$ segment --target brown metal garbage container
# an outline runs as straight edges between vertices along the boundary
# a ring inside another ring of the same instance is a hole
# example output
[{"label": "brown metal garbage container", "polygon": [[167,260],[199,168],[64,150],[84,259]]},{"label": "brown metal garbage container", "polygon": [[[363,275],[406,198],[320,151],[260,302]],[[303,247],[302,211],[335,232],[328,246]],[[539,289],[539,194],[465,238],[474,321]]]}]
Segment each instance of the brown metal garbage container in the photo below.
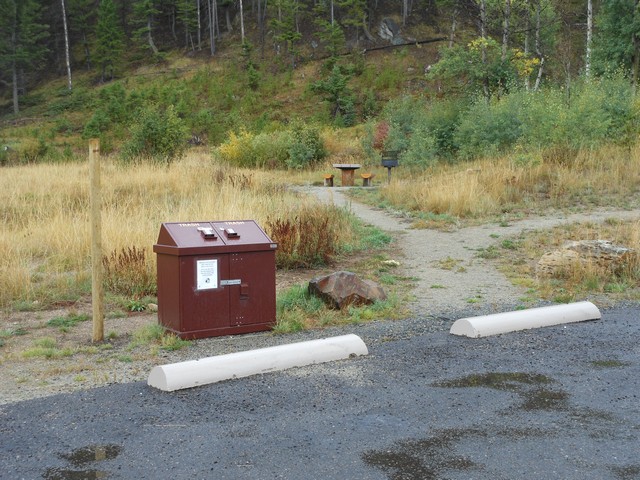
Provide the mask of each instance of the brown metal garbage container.
[{"label": "brown metal garbage container", "polygon": [[271,328],[276,322],[275,265],[275,251],[277,246],[253,220],[225,221],[174,223],[162,223],[157,243],[152,247],[157,256],[158,312],[159,323],[182,338],[189,339],[259,331]]}]

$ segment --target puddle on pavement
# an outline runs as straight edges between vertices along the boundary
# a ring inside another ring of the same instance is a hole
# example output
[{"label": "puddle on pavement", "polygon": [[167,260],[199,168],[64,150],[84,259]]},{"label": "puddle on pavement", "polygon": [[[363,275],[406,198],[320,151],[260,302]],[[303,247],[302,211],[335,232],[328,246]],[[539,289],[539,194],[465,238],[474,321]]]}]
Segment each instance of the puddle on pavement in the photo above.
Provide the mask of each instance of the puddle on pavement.
[{"label": "puddle on pavement", "polygon": [[42,477],[47,480],[88,480],[107,479],[109,475],[108,472],[96,470],[89,470],[79,471],[60,468],[49,468]]},{"label": "puddle on pavement", "polygon": [[618,479],[623,480],[635,480],[640,478],[640,465],[630,465],[622,467],[612,467],[611,469]]},{"label": "puddle on pavement", "polygon": [[369,466],[381,469],[391,478],[396,478],[405,480],[435,480],[441,478],[443,472],[452,470],[464,471],[477,469],[481,467],[464,456],[451,455],[452,444],[467,435],[484,435],[481,430],[465,430],[451,429],[442,431],[436,436],[420,440],[410,440],[399,442],[392,448],[388,450],[370,451],[363,454],[363,459]]},{"label": "puddle on pavement", "polygon": [[630,365],[629,363],[620,361],[618,360],[612,359],[610,360],[598,360],[590,362],[593,367],[600,368],[620,368],[625,367]]},{"label": "puddle on pavement", "polygon": [[474,428],[467,429],[449,429],[438,431],[434,436],[423,439],[412,439],[398,442],[388,449],[365,452],[362,456],[365,463],[370,466],[381,470],[391,479],[416,480],[434,480],[446,478],[447,472],[465,472],[480,471],[484,470],[484,465],[477,463],[462,455],[458,455],[454,453],[456,443],[470,439],[484,441],[488,438],[503,437],[509,440],[536,437],[543,437],[548,434],[542,430],[532,429],[503,429],[492,431]]},{"label": "puddle on pavement", "polygon": [[514,391],[522,384],[533,385],[548,384],[554,382],[551,378],[544,375],[518,372],[491,372],[482,374],[473,374],[457,379],[440,382],[433,385],[440,387],[453,388],[480,387],[487,387],[501,390]]},{"label": "puddle on pavement", "polygon": [[562,410],[567,408],[568,393],[559,389],[554,389],[547,386],[554,383],[553,379],[544,375],[519,372],[489,372],[481,374],[474,374],[456,379],[434,383],[434,386],[448,388],[460,388],[483,387],[504,391],[514,392],[521,396],[524,400],[520,407],[526,411],[539,410]]},{"label": "puddle on pavement", "polygon": [[[98,462],[115,458],[121,453],[122,447],[118,445],[109,444],[107,445],[93,445],[77,449],[67,454],[60,454],[59,456],[67,461],[74,467],[81,467],[89,463]],[[109,473],[98,469],[75,470],[64,468],[48,468],[43,477],[47,480],[90,480],[108,478]]]}]

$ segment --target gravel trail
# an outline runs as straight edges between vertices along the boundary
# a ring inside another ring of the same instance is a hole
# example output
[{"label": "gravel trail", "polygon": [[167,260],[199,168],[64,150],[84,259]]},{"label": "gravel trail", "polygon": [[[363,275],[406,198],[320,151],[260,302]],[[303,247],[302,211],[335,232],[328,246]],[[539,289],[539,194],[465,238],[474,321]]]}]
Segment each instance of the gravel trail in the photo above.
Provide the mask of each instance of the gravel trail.
[{"label": "gravel trail", "polygon": [[573,214],[567,215],[559,213],[512,222],[505,226],[496,223],[462,228],[449,232],[427,229],[411,229],[409,220],[387,214],[383,211],[352,201],[344,192],[344,188],[308,187],[307,191],[322,201],[346,208],[365,221],[386,231],[399,233],[398,251],[407,275],[415,278],[415,300],[412,306],[414,314],[418,316],[430,315],[447,316],[456,311],[473,309],[485,313],[503,311],[517,305],[525,290],[512,285],[503,274],[497,271],[493,263],[477,256],[479,251],[499,244],[506,237],[529,230],[546,229],[561,225],[587,221],[600,222],[613,217],[623,220],[640,219],[640,211],[609,211],[601,210],[585,214]]}]

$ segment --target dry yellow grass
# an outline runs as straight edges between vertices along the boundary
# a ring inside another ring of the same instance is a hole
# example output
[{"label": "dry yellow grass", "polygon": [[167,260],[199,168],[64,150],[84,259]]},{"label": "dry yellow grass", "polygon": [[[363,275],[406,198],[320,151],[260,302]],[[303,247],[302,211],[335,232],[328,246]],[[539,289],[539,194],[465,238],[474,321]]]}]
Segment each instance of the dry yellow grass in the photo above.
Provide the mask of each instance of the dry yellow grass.
[{"label": "dry yellow grass", "polygon": [[627,201],[640,185],[640,150],[636,148],[630,152],[624,148],[609,147],[596,151],[582,151],[568,159],[554,152],[531,154],[524,161],[516,156],[438,167],[420,174],[410,176],[398,169],[391,184],[382,190],[381,195],[391,204],[408,210],[450,215],[462,218],[473,218],[499,215],[513,211],[546,208],[560,208],[585,203],[590,204],[607,205],[614,196],[618,203]]},{"label": "dry yellow grass", "polygon": [[[301,200],[285,190],[274,178],[274,174],[217,167],[206,157],[195,155],[167,167],[148,165],[124,166],[103,157],[102,169],[102,237],[104,254],[132,247],[145,250],[147,258],[155,269],[155,256],[151,250],[162,222],[238,219],[254,219],[263,226],[270,217],[281,216],[300,206]],[[60,165],[44,164],[5,168],[0,179],[0,219],[3,225],[0,235],[0,306],[16,300],[37,300],[48,291],[56,291],[86,282],[90,275],[89,171],[87,162]]]}]

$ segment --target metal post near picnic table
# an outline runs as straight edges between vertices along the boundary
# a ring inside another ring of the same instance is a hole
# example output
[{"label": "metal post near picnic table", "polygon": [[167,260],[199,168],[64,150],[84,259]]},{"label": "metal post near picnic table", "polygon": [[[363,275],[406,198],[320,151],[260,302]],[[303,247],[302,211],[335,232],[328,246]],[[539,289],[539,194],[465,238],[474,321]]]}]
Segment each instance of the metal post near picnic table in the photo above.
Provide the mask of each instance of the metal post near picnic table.
[{"label": "metal post near picnic table", "polygon": [[389,185],[391,178],[391,169],[398,166],[397,152],[393,151],[386,151],[382,153],[382,161],[381,163],[383,167],[387,168],[388,173],[387,180]]}]

